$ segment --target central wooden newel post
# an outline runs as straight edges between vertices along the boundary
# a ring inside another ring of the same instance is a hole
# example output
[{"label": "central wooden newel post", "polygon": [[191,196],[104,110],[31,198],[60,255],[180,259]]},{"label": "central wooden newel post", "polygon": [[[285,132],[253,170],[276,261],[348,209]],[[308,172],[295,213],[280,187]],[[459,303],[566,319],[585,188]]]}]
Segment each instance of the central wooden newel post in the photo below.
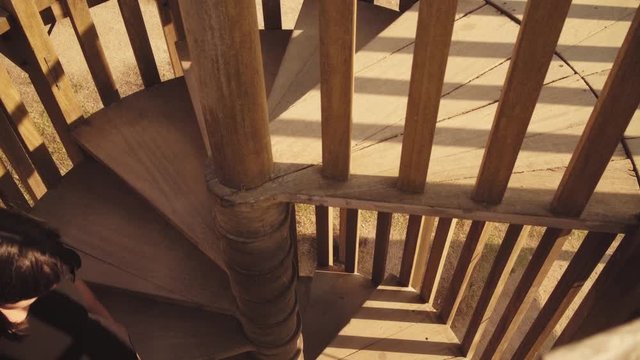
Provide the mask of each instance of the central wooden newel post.
[{"label": "central wooden newel post", "polygon": [[196,67],[201,104],[213,155],[213,197],[215,201],[214,218],[215,227],[223,243],[223,253],[238,308],[238,317],[248,338],[256,345],[258,359],[286,359],[301,358],[300,320],[295,289],[298,274],[294,267],[294,247],[289,235],[289,204],[272,202],[230,203],[222,201],[222,193],[229,191],[241,191],[259,187],[270,179],[273,166],[262,61],[255,4],[255,0],[180,0],[189,48]]}]

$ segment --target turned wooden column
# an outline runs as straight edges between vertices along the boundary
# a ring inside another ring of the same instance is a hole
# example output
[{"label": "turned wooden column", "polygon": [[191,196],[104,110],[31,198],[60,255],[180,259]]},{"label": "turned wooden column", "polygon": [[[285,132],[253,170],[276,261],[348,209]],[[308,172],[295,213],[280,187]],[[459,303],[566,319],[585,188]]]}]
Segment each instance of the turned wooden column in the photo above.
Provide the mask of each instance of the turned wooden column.
[{"label": "turned wooden column", "polygon": [[[195,65],[200,100],[212,150],[214,189],[241,191],[258,187],[270,179],[273,164],[269,132],[267,106],[255,0],[179,0],[191,57]],[[239,319],[248,338],[257,346],[257,358],[289,359],[301,357],[300,319],[295,288],[298,273],[294,268],[295,248],[289,236],[289,204],[258,202],[231,204],[224,202],[218,192],[214,190],[215,209],[214,218],[215,228],[223,243],[223,252],[233,291],[237,301]]]}]

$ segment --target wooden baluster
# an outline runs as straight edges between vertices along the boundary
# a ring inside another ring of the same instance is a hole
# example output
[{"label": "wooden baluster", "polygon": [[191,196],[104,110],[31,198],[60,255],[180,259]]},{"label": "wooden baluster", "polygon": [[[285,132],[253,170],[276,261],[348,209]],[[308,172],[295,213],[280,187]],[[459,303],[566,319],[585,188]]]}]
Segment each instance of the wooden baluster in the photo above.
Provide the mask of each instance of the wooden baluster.
[{"label": "wooden baluster", "polygon": [[420,215],[410,215],[408,220],[402,258],[399,275],[400,284],[404,286],[409,286],[410,281],[415,259],[415,257],[423,221],[423,217]]},{"label": "wooden baluster", "polygon": [[1,160],[0,161],[0,198],[6,207],[15,207],[25,211],[30,209],[29,203],[10,173]]},{"label": "wooden baluster", "polygon": [[297,218],[296,207],[294,203],[290,203],[290,218],[289,231],[290,239],[293,244],[294,250],[294,264],[297,271],[297,275],[300,276],[299,256],[298,241]]},{"label": "wooden baluster", "polygon": [[580,216],[593,193],[625,131],[635,111],[640,103],[640,92],[638,86],[640,79],[640,8],[638,8],[628,33],[619,52],[603,90],[593,111],[552,202],[551,211],[557,214],[567,216]]},{"label": "wooden baluster", "polygon": [[473,221],[468,232],[464,243],[451,280],[445,297],[440,310],[441,317],[445,320],[448,325],[451,325],[471,276],[484,247],[491,226],[486,226],[486,223],[481,221]]},{"label": "wooden baluster", "polygon": [[502,292],[521,249],[529,233],[529,228],[524,228],[522,225],[510,224],[504,236],[497,253],[490,271],[484,284],[463,339],[461,343],[464,355],[468,358],[473,358],[476,354],[478,345],[487,322],[493,312]]},{"label": "wooden baluster", "polygon": [[104,106],[108,106],[120,99],[120,96],[104,52],[88,6],[86,0],[64,0],[74,30],[97,90]]},{"label": "wooden baluster", "polygon": [[382,212],[378,212],[377,218],[374,255],[373,259],[372,282],[376,285],[381,284],[384,279],[386,272],[387,255],[388,255],[392,221],[392,213]]},{"label": "wooden baluster", "polygon": [[347,208],[340,208],[339,213],[340,220],[338,246],[338,258],[341,263],[346,263],[346,249],[347,227]]},{"label": "wooden baluster", "polygon": [[157,0],[156,2],[159,15],[163,29],[166,44],[175,77],[179,77],[183,75],[183,70],[182,66],[176,45],[176,42],[179,40],[178,35],[178,31],[175,18],[176,14],[179,16],[179,12],[172,12],[170,5],[169,0]]},{"label": "wooden baluster", "polygon": [[640,283],[638,282],[637,271],[640,260],[640,231],[636,230],[636,232],[625,236],[620,242],[612,257],[608,261],[603,269],[556,341],[555,346],[561,346],[573,341],[577,341],[623,323],[637,316],[640,311]]},{"label": "wooden baluster", "polygon": [[409,286],[420,293],[423,280],[423,276],[426,268],[429,255],[433,242],[433,235],[435,222],[436,218],[432,217],[423,217],[422,226],[419,234],[417,248],[415,254],[413,265],[409,282]]},{"label": "wooden baluster", "polygon": [[560,279],[518,347],[513,357],[517,359],[534,359],[538,352],[581,289],[616,237],[616,234],[607,233],[589,232],[585,238]]},{"label": "wooden baluster", "polygon": [[518,155],[537,102],[572,0],[539,0],[528,1],[507,76],[486,148],[483,160],[472,196],[474,200],[495,205],[501,202],[505,192]]},{"label": "wooden baluster", "polygon": [[343,181],[347,180],[350,170],[352,109],[354,86],[355,23],[356,19],[356,0],[321,0],[320,5],[319,31],[320,37],[321,105],[322,113],[322,154],[323,162],[322,171],[324,176],[331,179]]},{"label": "wooden baluster", "polygon": [[560,253],[563,245],[570,232],[565,230],[554,228],[547,228],[536,248],[502,315],[499,320],[495,330],[489,336],[489,341],[479,359],[485,359],[500,358],[504,356],[504,351],[538,291],[539,288],[557,257]]},{"label": "wooden baluster", "polygon": [[413,192],[423,192],[424,190],[442,90],[457,4],[457,0],[447,0],[443,1],[424,1],[420,3],[416,38],[404,132],[398,183],[398,188],[404,191]]},{"label": "wooden baluster", "polygon": [[263,19],[264,23],[264,28],[268,30],[273,30],[282,29],[281,0],[262,0]]},{"label": "wooden baluster", "polygon": [[151,46],[149,37],[145,25],[141,9],[138,0],[118,0],[118,3],[128,36],[144,86],[150,87],[161,82],[160,77]]},{"label": "wooden baluster", "polygon": [[440,217],[435,230],[433,242],[427,261],[422,284],[420,291],[420,295],[423,301],[433,304],[437,288],[442,272],[451,240],[453,236],[457,221],[450,218]]},{"label": "wooden baluster", "polygon": [[345,271],[349,273],[356,273],[358,266],[359,234],[360,221],[359,216],[359,209],[347,209],[346,222],[346,234],[345,255],[346,259],[345,262]]},{"label": "wooden baluster", "polygon": [[48,36],[43,22],[33,1],[15,0],[0,0],[4,7],[12,16],[15,20],[15,47],[27,61],[27,71],[38,94],[51,120],[53,126],[72,164],[77,164],[85,157],[70,134],[69,126],[83,119],[82,111],[72,89],[71,83],[67,78],[51,41]]},{"label": "wooden baluster", "polygon": [[317,262],[319,267],[328,267],[333,265],[333,213],[332,208],[325,206],[315,206],[316,229],[317,239]]},{"label": "wooden baluster", "polygon": [[47,188],[54,186],[62,176],[55,162],[47,148],[41,135],[35,126],[22,100],[18,91],[12,83],[4,66],[0,62],[0,112],[4,111],[11,122],[13,130],[18,136],[22,145],[28,153],[32,163],[36,168]]}]

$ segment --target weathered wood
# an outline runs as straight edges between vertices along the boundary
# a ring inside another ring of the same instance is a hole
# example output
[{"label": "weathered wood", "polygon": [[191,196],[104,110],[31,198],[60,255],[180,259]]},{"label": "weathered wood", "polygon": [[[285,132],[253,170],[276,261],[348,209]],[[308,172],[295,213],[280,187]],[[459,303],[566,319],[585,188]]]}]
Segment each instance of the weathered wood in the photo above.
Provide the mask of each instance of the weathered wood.
[{"label": "weathered wood", "polygon": [[13,84],[6,69],[3,64],[0,64],[0,112],[4,111],[12,123],[13,130],[18,136],[23,146],[27,152],[33,164],[36,168],[47,188],[54,186],[61,177],[60,171],[45,144],[43,138],[33,122],[23,102],[17,89]]},{"label": "weathered wood", "polygon": [[64,2],[69,13],[72,25],[77,38],[99,95],[104,106],[108,106],[120,99],[120,96],[102,46],[86,0],[65,0]]},{"label": "weathered wood", "polygon": [[143,15],[138,0],[117,0],[127,33],[142,80],[145,87],[150,87],[161,82],[160,76],[158,70],[150,42],[149,36],[145,26]]},{"label": "weathered wood", "polygon": [[0,159],[0,199],[6,207],[15,207],[22,210],[26,210],[30,209],[30,204],[13,178],[11,174]]},{"label": "weathered wood", "polygon": [[552,202],[551,208],[554,213],[567,216],[579,216],[583,211],[591,197],[624,133],[636,109],[640,103],[640,93],[637,89],[640,79],[640,8],[636,13],[622,47],[619,52],[612,70],[590,118]]},{"label": "weathered wood", "polygon": [[332,208],[323,206],[316,206],[315,209],[316,227],[317,247],[317,264],[321,267],[333,266],[333,213]]},{"label": "weathered wood", "polygon": [[534,359],[549,336],[581,289],[616,237],[617,234],[589,232],[585,238],[558,282],[515,352],[513,357],[517,359]]},{"label": "weathered wood", "polygon": [[10,24],[8,20],[8,15],[5,11],[0,9],[0,35],[5,33],[5,32],[9,31],[10,28]]},{"label": "weathered wood", "polygon": [[340,221],[339,225],[338,242],[338,258],[341,263],[346,263],[346,251],[347,225],[347,208],[340,208],[339,215]]},{"label": "weathered wood", "polygon": [[450,242],[453,236],[457,221],[451,218],[440,217],[437,224],[434,235],[433,242],[429,255],[424,273],[422,285],[420,291],[420,295],[423,301],[433,304],[436,292],[440,279],[448,251]]},{"label": "weathered wood", "polygon": [[418,23],[406,117],[398,183],[398,189],[410,192],[423,192],[425,185],[440,100],[453,29],[457,0],[446,1],[424,1],[420,3]]},{"label": "weathered wood", "polygon": [[37,9],[32,1],[14,0],[2,0],[4,7],[15,19],[16,28],[14,33],[16,37],[16,44],[20,44],[20,50],[27,61],[28,72],[34,86],[48,114],[64,148],[73,164],[79,163],[84,156],[71,137],[68,126],[83,119],[82,111],[73,92],[71,84],[67,78],[52,43],[47,34]]},{"label": "weathered wood", "polygon": [[282,24],[281,1],[279,0],[262,0],[262,5],[264,28],[266,29],[273,30],[282,29]]},{"label": "weathered wood", "polygon": [[[183,76],[183,70],[176,46],[176,43],[179,39],[178,36],[177,22],[175,19],[176,16],[180,17],[179,10],[173,12],[171,8],[172,3],[168,0],[157,0],[156,2],[162,26],[166,44],[175,77]],[[184,38],[180,39],[184,41]]]},{"label": "weathered wood", "polygon": [[537,293],[539,288],[560,252],[569,232],[565,230],[551,228],[547,228],[537,246],[527,266],[493,332],[489,336],[488,344],[480,356],[480,359],[484,359],[501,358],[504,354],[505,349]]},{"label": "weathered wood", "polygon": [[400,267],[399,278],[400,284],[403,286],[409,286],[410,282],[417,249],[423,222],[423,217],[419,215],[410,215],[408,221],[405,238],[401,263]]},{"label": "weathered wood", "polygon": [[323,175],[330,179],[344,181],[348,180],[350,169],[351,145],[351,130],[354,84],[354,70],[356,19],[356,0],[338,0],[330,1],[320,1],[319,21],[320,41],[320,53],[322,132],[322,147]]},{"label": "weathered wood", "polygon": [[9,161],[9,162],[16,173],[26,191],[34,202],[40,199],[46,193],[47,189],[40,176],[31,161],[9,121],[3,111],[0,111],[0,148]]},{"label": "weathered wood", "polygon": [[640,310],[640,284],[637,279],[637,268],[640,261],[640,232],[637,231],[627,235],[622,239],[614,253],[603,269],[556,341],[555,346],[559,346],[588,337],[606,329],[623,323],[636,316]]},{"label": "weathered wood", "polygon": [[377,217],[374,254],[373,258],[372,281],[375,285],[381,284],[385,277],[386,273],[387,256],[388,254],[391,231],[392,219],[393,213],[379,212],[378,211]]},{"label": "weathered wood", "polygon": [[416,252],[410,279],[409,286],[416,290],[416,291],[420,293],[423,280],[423,276],[426,268],[429,255],[432,246],[435,221],[436,218],[432,217],[424,217],[423,220],[418,241]]},{"label": "weathered wood", "polygon": [[495,204],[501,202],[505,192],[532,116],[535,108],[565,20],[572,0],[543,0],[527,2],[527,6],[514,51],[506,81],[504,85],[498,107],[474,190],[473,195],[474,200],[484,203]]},{"label": "weathered wood", "polygon": [[462,349],[466,357],[473,358],[477,351],[485,327],[489,318],[492,314],[499,299],[521,249],[528,236],[529,228],[523,229],[523,225],[515,225],[511,224],[507,229],[492,265],[479,297],[467,328],[461,343]]},{"label": "weathered wood", "polygon": [[345,254],[345,271],[349,273],[356,273],[358,268],[359,231],[360,225],[359,209],[346,209],[346,223]]},{"label": "weathered wood", "polygon": [[446,323],[450,325],[452,324],[466,288],[484,247],[491,226],[483,222],[473,221],[468,232],[448,287],[447,294],[443,301],[440,311],[441,316]]}]

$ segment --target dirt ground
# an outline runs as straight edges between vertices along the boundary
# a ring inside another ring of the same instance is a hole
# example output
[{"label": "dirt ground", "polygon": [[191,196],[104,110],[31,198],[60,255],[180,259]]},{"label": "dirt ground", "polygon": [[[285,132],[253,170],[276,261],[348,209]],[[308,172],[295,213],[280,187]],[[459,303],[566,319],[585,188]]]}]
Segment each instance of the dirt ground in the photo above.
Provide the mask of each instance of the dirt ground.
[{"label": "dirt ground", "polygon": [[[141,80],[130,48],[124,27],[116,1],[109,1],[92,9],[92,15],[104,47],[118,87],[123,97],[143,88]],[[100,100],[91,80],[89,72],[68,19],[52,25],[50,33],[62,64],[80,100],[83,111],[88,115],[101,108]],[[60,166],[65,171],[69,169],[69,162],[58,144],[49,124],[47,116],[26,74],[2,57],[3,63],[8,67],[11,78],[17,86],[36,124],[45,135],[46,144],[55,154]],[[469,316],[478,297],[498,247],[506,225],[497,225],[489,238],[453,326],[455,333],[461,338],[461,331],[469,320]],[[297,205],[300,257],[302,275],[311,275],[315,268],[315,223],[313,206]],[[174,77],[172,71],[154,0],[141,0],[145,20],[160,73],[163,80]],[[574,232],[566,243],[561,257],[555,264],[540,290],[522,327],[529,325],[542,303],[550,293],[584,236],[584,232]],[[372,263],[376,216],[375,212],[361,211],[359,266],[358,271],[365,276],[370,276]],[[387,269],[390,274],[398,274],[408,215],[394,214]],[[543,230],[536,227],[532,232],[509,279],[506,294],[510,294],[522,273]],[[469,224],[467,220],[458,223],[448,256],[441,284],[448,284]],[[303,0],[283,1],[283,27],[292,28]],[[338,238],[339,212],[335,211],[334,239]],[[378,1],[391,8],[397,7],[397,0]],[[441,286],[437,293],[435,307],[442,299],[444,290]],[[507,301],[500,301],[494,314],[500,314]],[[596,276],[592,276],[579,298],[583,295]],[[489,324],[496,324],[496,315],[489,318]],[[521,328],[516,337],[523,336],[525,330]],[[558,334],[564,322],[554,332]]]}]

